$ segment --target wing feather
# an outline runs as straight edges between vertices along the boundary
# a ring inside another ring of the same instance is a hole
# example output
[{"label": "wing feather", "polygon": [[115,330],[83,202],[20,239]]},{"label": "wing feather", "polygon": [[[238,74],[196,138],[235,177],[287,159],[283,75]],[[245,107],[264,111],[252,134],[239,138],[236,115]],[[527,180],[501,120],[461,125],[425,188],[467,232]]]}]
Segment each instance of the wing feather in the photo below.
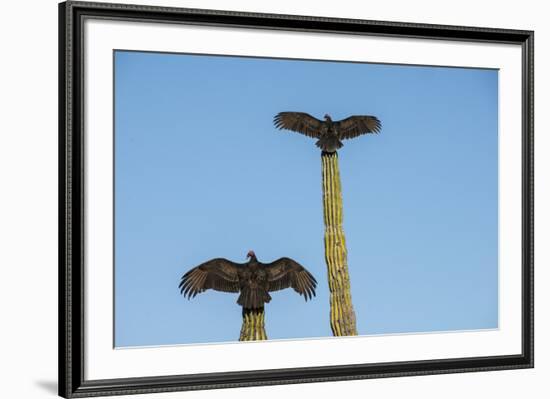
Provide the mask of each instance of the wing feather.
[{"label": "wing feather", "polygon": [[340,139],[350,139],[366,133],[379,133],[381,129],[381,122],[377,117],[368,115],[354,115],[334,123]]},{"label": "wing feather", "polygon": [[310,137],[317,138],[321,137],[321,133],[323,122],[319,120],[307,113],[299,112],[279,112],[274,118],[274,125],[279,129],[285,129],[300,133]]},{"label": "wing feather", "polygon": [[275,291],[291,287],[299,294],[304,296],[305,300],[311,299],[315,294],[315,290],[317,283],[313,275],[297,262],[287,257],[283,257],[271,263],[264,265],[268,273],[269,291]]},{"label": "wing feather", "polygon": [[238,271],[239,264],[235,263],[223,258],[215,258],[204,263],[190,270],[183,275],[179,284],[180,293],[189,299],[208,289],[212,289],[224,292],[239,292],[240,288],[239,286]]}]

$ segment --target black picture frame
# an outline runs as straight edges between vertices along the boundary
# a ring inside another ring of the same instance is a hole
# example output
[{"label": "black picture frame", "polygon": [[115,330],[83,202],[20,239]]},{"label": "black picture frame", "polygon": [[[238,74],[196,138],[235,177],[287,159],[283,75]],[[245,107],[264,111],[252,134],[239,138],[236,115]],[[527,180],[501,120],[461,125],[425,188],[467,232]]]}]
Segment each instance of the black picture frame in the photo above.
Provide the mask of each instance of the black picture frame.
[{"label": "black picture frame", "polygon": [[[263,14],[223,11],[68,1],[59,5],[59,395],[67,398],[106,395],[132,394],[248,386],[328,381],[526,368],[534,367],[534,267],[533,263],[534,171],[533,97],[534,93],[534,35],[532,31],[345,19],[304,16]],[[84,375],[84,210],[84,152],[83,107],[83,18],[90,17],[138,21],[203,24],[223,26],[279,29],[297,31],[326,32],[406,38],[410,37],[522,45],[522,288],[522,355],[443,359],[420,361],[232,372],[100,380],[85,380]]]}]

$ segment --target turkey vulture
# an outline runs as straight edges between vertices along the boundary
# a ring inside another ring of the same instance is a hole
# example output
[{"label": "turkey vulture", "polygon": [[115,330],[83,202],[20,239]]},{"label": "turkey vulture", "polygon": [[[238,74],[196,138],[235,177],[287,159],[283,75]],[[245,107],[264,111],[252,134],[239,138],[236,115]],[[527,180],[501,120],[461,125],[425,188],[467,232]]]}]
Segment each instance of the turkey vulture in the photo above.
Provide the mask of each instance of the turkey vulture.
[{"label": "turkey vulture", "polygon": [[213,289],[218,291],[240,293],[237,303],[247,309],[255,309],[262,308],[264,304],[270,302],[271,298],[268,291],[276,291],[290,287],[300,294],[304,296],[306,301],[314,296],[317,283],[314,277],[302,266],[290,258],[284,257],[270,263],[265,264],[258,261],[254,252],[250,250],[247,255],[248,262],[241,264],[233,262],[223,258],[216,258],[208,261],[190,270],[182,276],[179,286],[182,294],[189,299],[208,289]]},{"label": "turkey vulture", "polygon": [[324,121],[319,120],[309,114],[302,112],[280,112],[274,118],[274,125],[279,129],[285,129],[301,133],[307,136],[318,139],[316,144],[322,151],[332,153],[343,146],[341,140],[353,138],[365,133],[379,133],[381,127],[381,123],[377,117],[368,115],[356,115],[337,121],[333,121],[327,113],[324,117]]}]

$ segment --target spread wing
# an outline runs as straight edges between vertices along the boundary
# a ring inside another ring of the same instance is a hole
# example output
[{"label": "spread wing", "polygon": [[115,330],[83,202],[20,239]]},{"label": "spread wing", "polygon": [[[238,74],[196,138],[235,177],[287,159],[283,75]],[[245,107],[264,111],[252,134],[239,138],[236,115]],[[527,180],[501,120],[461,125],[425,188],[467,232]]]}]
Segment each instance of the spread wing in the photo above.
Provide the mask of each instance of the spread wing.
[{"label": "spread wing", "polygon": [[184,296],[190,299],[199,293],[209,289],[226,292],[239,292],[238,271],[239,264],[235,263],[223,258],[215,258],[200,265],[190,270],[182,276],[181,281],[179,285],[180,291]]},{"label": "spread wing", "polygon": [[264,265],[268,273],[269,291],[275,291],[291,287],[297,292],[305,297],[306,301],[314,296],[317,283],[313,275],[302,266],[300,264],[289,258],[283,257],[271,263]]},{"label": "spread wing", "polygon": [[335,122],[335,128],[339,135],[339,139],[348,139],[356,137],[362,134],[371,133],[379,133],[381,126],[381,122],[377,117],[368,115],[354,115],[339,121]]},{"label": "spread wing", "polygon": [[279,129],[285,129],[297,132],[313,138],[320,138],[323,122],[306,113],[300,112],[279,112],[274,118],[274,125]]}]

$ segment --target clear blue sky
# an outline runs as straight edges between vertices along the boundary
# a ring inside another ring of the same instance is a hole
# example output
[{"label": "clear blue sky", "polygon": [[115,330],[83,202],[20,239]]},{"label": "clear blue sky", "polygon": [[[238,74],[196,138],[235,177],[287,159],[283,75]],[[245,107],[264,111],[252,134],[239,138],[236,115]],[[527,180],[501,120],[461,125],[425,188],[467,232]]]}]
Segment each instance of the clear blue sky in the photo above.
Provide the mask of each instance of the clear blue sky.
[{"label": "clear blue sky", "polygon": [[147,53],[115,52],[115,346],[128,346],[237,341],[241,325],[241,309],[236,303],[237,295],[208,291],[189,301],[181,296],[177,287],[183,272],[216,256],[244,263],[247,250],[252,249],[265,263],[286,255],[306,266],[319,280],[317,297],[307,303],[292,290],[276,291],[266,309],[266,329],[270,339],[330,336],[328,292],[323,242],[320,153],[312,139],[294,133],[277,131],[272,124],[273,115],[281,111],[305,111],[319,118],[327,112],[336,120],[355,114],[375,114],[383,123],[382,133],[349,140],[339,154],[344,201],[344,224],[348,247],[352,294],[360,334],[376,334],[498,328],[498,232],[497,153],[498,71],[488,70]]}]

